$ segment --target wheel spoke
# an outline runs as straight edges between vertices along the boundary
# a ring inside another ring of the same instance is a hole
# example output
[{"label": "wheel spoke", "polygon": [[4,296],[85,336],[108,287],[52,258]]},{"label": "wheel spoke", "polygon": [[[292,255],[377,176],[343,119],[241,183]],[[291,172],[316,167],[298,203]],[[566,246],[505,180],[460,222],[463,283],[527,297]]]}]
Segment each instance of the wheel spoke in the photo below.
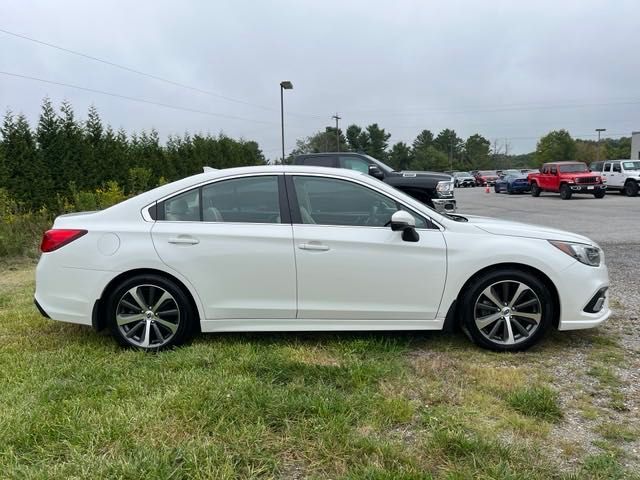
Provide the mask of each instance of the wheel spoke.
[{"label": "wheel spoke", "polygon": [[503,315],[502,312],[498,312],[493,314],[481,317],[476,319],[476,324],[480,330],[481,329],[482,329],[497,321],[501,319]]},{"label": "wheel spoke", "polygon": [[165,302],[169,300],[173,300],[173,298],[168,292],[164,291],[160,297],[156,302],[151,309],[154,313],[154,314],[158,314],[158,310]]},{"label": "wheel spoke", "polygon": [[538,299],[537,298],[533,298],[529,300],[524,302],[521,304],[515,305],[513,308],[520,310],[536,304],[538,303]]},{"label": "wheel spoke", "polygon": [[119,314],[116,316],[117,324],[120,325],[124,325],[137,321],[143,320],[144,318],[144,314]]},{"label": "wheel spoke", "polygon": [[147,310],[148,305],[147,305],[145,300],[143,296],[141,295],[140,291],[140,287],[135,287],[131,289],[128,292],[133,298],[136,302],[141,310]]},{"label": "wheel spoke", "polygon": [[152,324],[154,332],[158,340],[162,342],[163,340],[164,342],[164,337],[161,332],[156,323],[154,323]]},{"label": "wheel spoke", "polygon": [[517,301],[521,297],[523,293],[530,290],[529,287],[522,283],[519,283],[516,291],[508,305],[511,309]]},{"label": "wheel spoke", "polygon": [[505,317],[505,321],[506,329],[505,327],[506,339],[503,335],[503,340],[504,340],[506,344],[514,344],[515,342],[510,317]]},{"label": "wheel spoke", "polygon": [[485,290],[481,293],[486,297],[500,309],[504,306],[503,305],[501,301],[497,298],[492,289],[492,286],[485,288]]},{"label": "wheel spoke", "polygon": [[496,322],[488,335],[488,338],[493,338],[500,326],[504,324],[504,319],[502,318],[501,317],[500,321]]},{"label": "wheel spoke", "polygon": [[127,338],[131,338],[145,323],[145,321],[140,321],[140,322],[129,330],[125,335]]},{"label": "wheel spoke", "polygon": [[156,313],[157,316],[163,315],[161,316],[171,316],[176,315],[180,312],[176,309],[172,309],[168,310],[159,312]]},{"label": "wheel spoke", "polygon": [[151,324],[150,320],[146,320],[145,323],[145,327],[144,336],[140,346],[144,348],[148,348],[150,345],[150,338]]},{"label": "wheel spoke", "polygon": [[168,321],[158,318],[156,318],[156,322],[163,326],[167,328],[173,333],[175,333],[178,327],[178,325]]},{"label": "wheel spoke", "polygon": [[517,311],[519,312],[512,312],[512,316],[530,319],[534,321],[537,325],[540,322],[541,318],[541,314],[539,313],[529,313],[521,312]]},{"label": "wheel spoke", "polygon": [[529,336],[529,331],[515,318],[511,317],[511,321],[512,323],[524,338]]},{"label": "wheel spoke", "polygon": [[120,303],[124,306],[131,310],[138,311],[141,309],[139,306],[135,305],[127,300],[123,298]]}]

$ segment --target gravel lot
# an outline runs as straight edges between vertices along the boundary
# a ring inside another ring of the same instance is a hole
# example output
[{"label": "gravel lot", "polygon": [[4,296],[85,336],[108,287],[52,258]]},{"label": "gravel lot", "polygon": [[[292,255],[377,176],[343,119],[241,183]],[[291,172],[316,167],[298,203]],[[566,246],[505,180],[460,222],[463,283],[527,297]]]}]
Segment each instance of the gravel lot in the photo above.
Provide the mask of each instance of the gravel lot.
[{"label": "gravel lot", "polygon": [[[619,423],[632,425],[637,429],[640,425],[640,305],[640,196],[631,198],[613,192],[600,199],[585,195],[576,195],[570,201],[562,200],[558,194],[547,193],[535,198],[528,194],[514,195],[486,193],[484,188],[455,189],[459,213],[494,217],[563,229],[585,235],[597,242],[603,249],[611,280],[610,301],[613,312],[611,319],[599,329],[616,342],[623,349],[625,358],[623,364],[612,367],[623,382],[620,388],[626,399],[625,406],[622,410],[602,408],[607,417]],[[583,392],[596,399],[600,387],[581,372],[590,349],[585,343],[585,348],[568,349],[562,359],[551,359],[551,366],[564,404],[574,404]],[[587,451],[592,450],[595,439],[587,422],[577,416],[568,419],[562,430],[555,432],[558,438],[578,442]],[[627,445],[631,465],[640,471],[640,442],[636,441]],[[579,339],[580,332],[576,332],[574,338]]]}]

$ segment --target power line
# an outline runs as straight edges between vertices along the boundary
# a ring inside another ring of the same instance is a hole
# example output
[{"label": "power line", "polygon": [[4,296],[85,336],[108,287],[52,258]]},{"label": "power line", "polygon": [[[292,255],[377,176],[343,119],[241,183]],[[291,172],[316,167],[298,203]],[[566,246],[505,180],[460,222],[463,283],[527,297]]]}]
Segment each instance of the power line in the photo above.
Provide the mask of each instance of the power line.
[{"label": "power line", "polygon": [[511,104],[498,106],[474,107],[463,107],[459,109],[451,108],[443,108],[421,107],[409,110],[398,111],[398,110],[363,110],[347,111],[351,114],[381,114],[393,116],[406,116],[419,115],[425,113],[463,114],[474,113],[487,113],[507,111],[549,110],[557,109],[580,108],[607,106],[630,105],[640,105],[640,100],[632,100],[589,103],[540,104],[533,103]]},{"label": "power line", "polygon": [[11,77],[24,79],[60,86],[66,87],[99,94],[127,100],[178,110],[201,114],[211,116],[230,119],[256,123],[271,124],[275,124],[275,122],[270,122],[214,112],[196,109],[169,104],[111,92],[60,82],[9,72],[0,71],[0,74]]},{"label": "power line", "polygon": [[[277,109],[223,95],[162,77],[139,70],[74,50],[40,40],[21,34],[13,32],[0,28],[0,32],[61,51],[87,59],[98,62],[132,73],[172,85],[224,100],[257,108],[269,111],[277,111]],[[290,112],[289,115],[296,116],[320,118],[320,115],[305,114]]]}]

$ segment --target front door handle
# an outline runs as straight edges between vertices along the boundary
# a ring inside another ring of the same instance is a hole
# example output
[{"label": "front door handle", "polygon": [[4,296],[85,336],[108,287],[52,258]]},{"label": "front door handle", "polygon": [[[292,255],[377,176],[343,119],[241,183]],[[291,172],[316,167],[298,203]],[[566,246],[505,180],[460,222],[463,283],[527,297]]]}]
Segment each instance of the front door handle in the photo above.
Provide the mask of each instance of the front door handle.
[{"label": "front door handle", "polygon": [[309,243],[302,243],[298,245],[298,249],[299,248],[303,250],[320,251],[326,251],[330,250],[330,247],[316,242],[311,242]]},{"label": "front door handle", "polygon": [[194,245],[199,243],[199,240],[192,237],[181,236],[177,237],[173,237],[168,239],[168,243],[175,244],[190,245]]}]

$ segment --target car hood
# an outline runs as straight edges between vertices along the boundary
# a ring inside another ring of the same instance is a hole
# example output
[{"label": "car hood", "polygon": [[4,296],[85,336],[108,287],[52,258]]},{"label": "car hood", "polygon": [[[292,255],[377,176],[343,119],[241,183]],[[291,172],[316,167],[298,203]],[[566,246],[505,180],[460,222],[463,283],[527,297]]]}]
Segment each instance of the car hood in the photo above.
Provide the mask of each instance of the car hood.
[{"label": "car hood", "polygon": [[468,223],[490,234],[550,240],[559,240],[596,245],[593,241],[586,237],[581,235],[554,228],[511,221],[479,216],[469,215],[462,215],[468,219]]},{"label": "car hood", "polygon": [[428,177],[432,179],[437,179],[441,181],[452,181],[452,176],[441,172],[421,171],[399,171],[401,172],[394,172],[404,177]]}]

